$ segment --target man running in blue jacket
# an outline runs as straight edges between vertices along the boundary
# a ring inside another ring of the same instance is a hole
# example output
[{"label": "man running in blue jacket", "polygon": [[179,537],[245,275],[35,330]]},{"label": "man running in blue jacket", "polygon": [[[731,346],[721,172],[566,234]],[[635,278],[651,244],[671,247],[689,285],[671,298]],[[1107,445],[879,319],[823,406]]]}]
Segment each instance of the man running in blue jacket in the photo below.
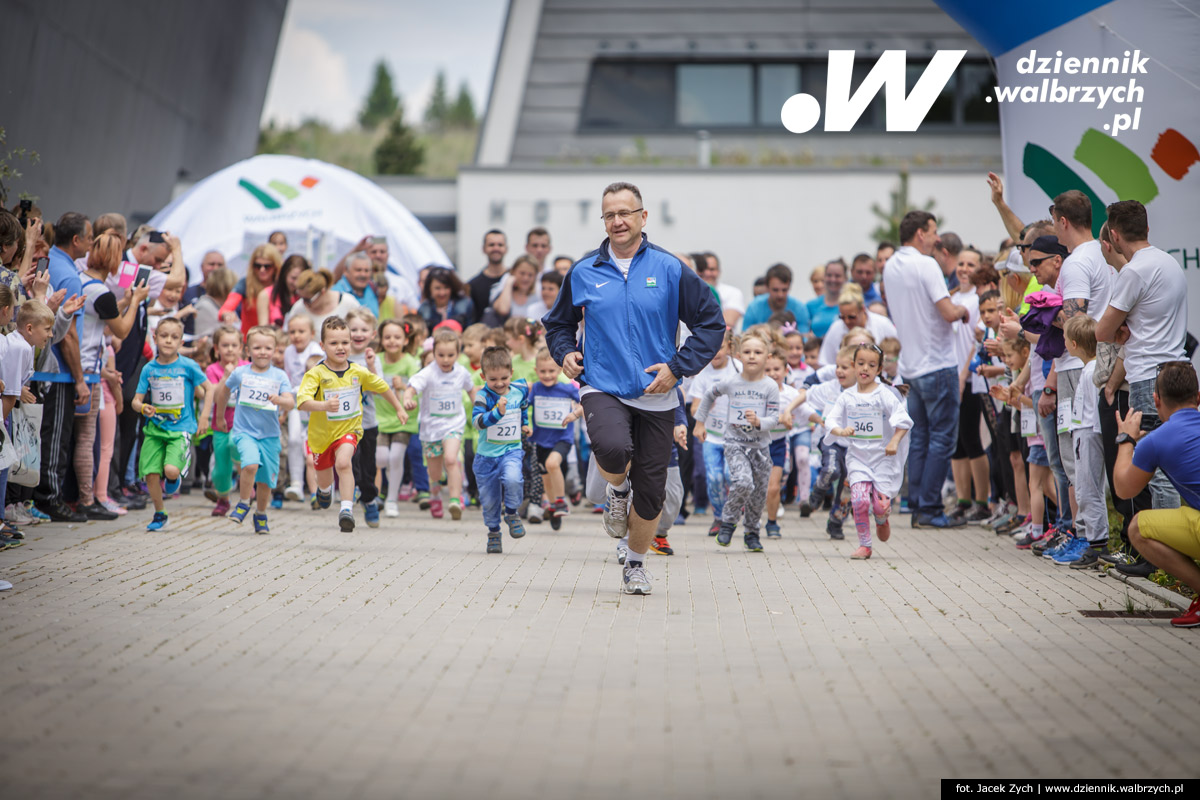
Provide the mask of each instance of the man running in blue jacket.
[{"label": "man running in blue jacket", "polygon": [[[666,476],[672,445],[675,407],[679,404],[674,386],[682,377],[695,375],[715,356],[726,329],[720,306],[707,285],[674,255],[650,243],[642,231],[647,218],[639,189],[630,183],[618,182],[605,187],[602,197],[602,218],[608,235],[597,250],[583,257],[569,272],[553,308],[543,319],[549,351],[570,379],[579,379],[588,433],[600,472],[608,483],[604,528],[614,539],[629,535],[629,553],[623,570],[623,590],[630,594],[650,594],[651,584],[643,563],[663,508]],[[680,348],[677,341],[680,322],[686,325],[691,334]],[[583,321],[584,335],[576,338]],[[629,509],[631,489],[634,509]]]}]

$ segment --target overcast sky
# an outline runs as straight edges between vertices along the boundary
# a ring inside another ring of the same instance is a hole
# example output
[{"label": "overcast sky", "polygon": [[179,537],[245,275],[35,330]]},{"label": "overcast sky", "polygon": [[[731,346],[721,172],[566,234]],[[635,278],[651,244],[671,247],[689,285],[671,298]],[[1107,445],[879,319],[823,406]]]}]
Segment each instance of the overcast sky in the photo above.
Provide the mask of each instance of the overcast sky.
[{"label": "overcast sky", "polygon": [[369,87],[376,60],[385,59],[405,106],[406,120],[420,119],[439,68],[446,73],[451,100],[465,79],[475,100],[477,114],[483,113],[507,7],[507,0],[439,0],[431,3],[412,0],[290,0],[264,107],[262,120],[291,125],[311,115],[343,128],[353,122]]}]

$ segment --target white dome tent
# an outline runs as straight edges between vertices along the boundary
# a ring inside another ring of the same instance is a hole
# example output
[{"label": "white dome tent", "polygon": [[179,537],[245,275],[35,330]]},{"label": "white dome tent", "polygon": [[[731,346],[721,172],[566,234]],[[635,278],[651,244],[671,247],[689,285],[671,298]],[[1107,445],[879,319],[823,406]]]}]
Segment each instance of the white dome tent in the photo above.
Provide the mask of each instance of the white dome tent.
[{"label": "white dome tent", "polygon": [[452,266],[448,257],[427,229],[402,204],[375,183],[350,170],[321,161],[285,155],[259,155],[230,166],[200,181],[157,213],[149,222],[153,227],[179,235],[192,281],[199,280],[199,267],[205,251],[220,250],[230,268],[242,277],[253,248],[265,242],[272,231],[283,231],[288,237],[288,254],[303,254],[315,268],[331,267],[365,235],[387,236],[390,264],[416,286],[419,270],[429,264]]}]

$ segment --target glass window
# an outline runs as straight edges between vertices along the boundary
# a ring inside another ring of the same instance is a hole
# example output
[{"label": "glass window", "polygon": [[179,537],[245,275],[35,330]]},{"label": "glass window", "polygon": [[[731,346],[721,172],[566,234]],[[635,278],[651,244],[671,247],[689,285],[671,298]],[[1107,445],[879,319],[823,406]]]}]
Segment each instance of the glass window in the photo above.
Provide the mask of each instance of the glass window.
[{"label": "glass window", "polygon": [[785,101],[800,91],[800,67],[794,64],[763,64],[758,66],[757,109],[757,122],[759,126],[782,128],[780,113]]},{"label": "glass window", "polygon": [[[955,120],[955,100],[958,75],[957,70],[951,77],[931,107],[925,119],[923,124],[953,124]],[[909,63],[906,69],[907,76],[906,91],[906,96],[910,95],[914,86],[924,73],[928,63]]]},{"label": "glass window", "polygon": [[992,97],[996,79],[989,64],[960,64],[958,72],[961,89],[962,121],[967,124],[978,123],[997,124],[999,119],[997,102],[987,102],[986,98]]},{"label": "glass window", "polygon": [[676,78],[677,84],[675,109],[677,124],[683,126],[750,126],[753,122],[753,67],[749,64],[682,64],[677,66]]},{"label": "glass window", "polygon": [[671,98],[674,90],[674,65],[666,62],[614,62],[598,61],[592,65],[580,125],[584,129],[635,130],[639,129],[654,130],[666,129],[673,126]]}]

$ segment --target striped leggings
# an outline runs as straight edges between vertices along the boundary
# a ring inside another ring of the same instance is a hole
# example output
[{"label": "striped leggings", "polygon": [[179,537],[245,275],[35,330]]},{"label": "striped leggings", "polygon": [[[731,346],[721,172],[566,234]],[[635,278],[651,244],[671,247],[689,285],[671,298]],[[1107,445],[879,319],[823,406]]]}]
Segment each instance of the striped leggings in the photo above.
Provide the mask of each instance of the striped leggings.
[{"label": "striped leggings", "polygon": [[851,503],[855,525],[860,545],[869,549],[872,545],[872,541],[869,516],[873,510],[877,526],[887,524],[890,511],[891,498],[879,492],[872,481],[851,483]]}]

